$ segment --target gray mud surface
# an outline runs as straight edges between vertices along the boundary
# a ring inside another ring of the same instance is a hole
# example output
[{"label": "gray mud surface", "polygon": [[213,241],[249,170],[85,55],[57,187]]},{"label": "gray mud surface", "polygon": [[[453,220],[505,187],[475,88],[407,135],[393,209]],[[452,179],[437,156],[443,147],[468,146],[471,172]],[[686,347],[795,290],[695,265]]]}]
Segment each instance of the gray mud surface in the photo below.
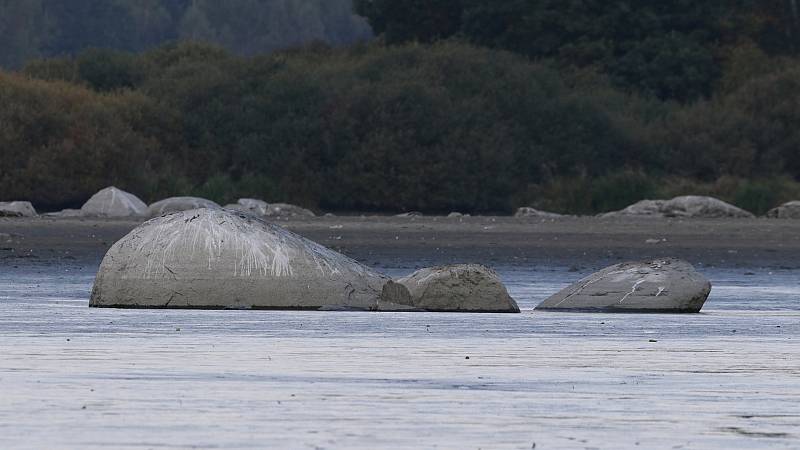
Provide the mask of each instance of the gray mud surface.
[{"label": "gray mud surface", "polygon": [[[341,312],[125,310],[87,308],[94,274],[106,248],[136,225],[130,222],[23,220],[0,220],[0,250],[0,449],[350,448],[543,449],[800,449],[800,223],[767,220],[634,222],[578,219],[539,222],[505,218],[434,219],[358,218],[322,218],[282,225],[396,276],[405,275],[421,265],[468,261],[494,266],[523,310],[522,314],[368,313]],[[620,259],[668,256],[685,257],[711,279],[715,287],[701,315],[583,314],[532,311],[537,302],[583,276]]]},{"label": "gray mud surface", "polygon": [[[567,217],[556,219],[532,219],[501,217],[468,217],[464,218],[420,217],[404,218],[373,216],[361,217],[343,216],[277,221],[281,225],[310,239],[373,266],[401,267],[412,261],[419,266],[448,263],[471,262],[492,266],[539,265],[573,266],[578,269],[606,265],[625,260],[670,256],[684,259],[696,265],[715,267],[765,267],[777,269],[800,269],[800,220],[752,219],[602,219],[590,217]],[[24,259],[29,263],[53,264],[65,262],[98,263],[109,247],[140,222],[84,219],[36,219],[0,219],[0,233],[16,235],[10,242],[0,238],[0,265],[11,265]]]}]

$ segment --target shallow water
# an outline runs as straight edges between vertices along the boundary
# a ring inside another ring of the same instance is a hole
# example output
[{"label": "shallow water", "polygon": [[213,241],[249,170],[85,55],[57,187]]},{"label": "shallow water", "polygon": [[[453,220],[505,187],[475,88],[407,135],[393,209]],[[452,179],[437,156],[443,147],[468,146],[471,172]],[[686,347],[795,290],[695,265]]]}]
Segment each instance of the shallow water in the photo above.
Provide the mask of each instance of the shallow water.
[{"label": "shallow water", "polygon": [[[7,270],[0,267],[0,448],[394,448],[504,448],[537,449],[701,448],[705,449],[800,448],[800,272],[791,271],[705,269],[715,286],[703,313],[695,315],[627,315],[544,313],[530,310],[551,293],[586,274],[562,268],[500,268],[500,272],[524,312],[520,315],[396,313],[358,313],[125,310],[87,308],[94,269]],[[409,272],[404,269],[387,269],[393,276]]]}]

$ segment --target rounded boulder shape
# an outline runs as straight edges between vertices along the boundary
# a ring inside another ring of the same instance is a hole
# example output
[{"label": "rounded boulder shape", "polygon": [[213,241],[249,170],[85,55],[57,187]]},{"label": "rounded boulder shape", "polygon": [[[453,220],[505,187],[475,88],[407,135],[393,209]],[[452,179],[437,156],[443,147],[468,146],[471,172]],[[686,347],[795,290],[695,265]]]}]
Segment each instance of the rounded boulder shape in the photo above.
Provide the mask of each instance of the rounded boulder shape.
[{"label": "rounded boulder shape", "polygon": [[262,216],[266,216],[269,210],[270,205],[266,202],[262,200],[256,199],[242,198],[238,200],[236,209],[250,212],[257,215]]},{"label": "rounded boulder shape", "polygon": [[82,210],[72,209],[66,209],[56,212],[48,213],[44,214],[45,217],[56,218],[76,218],[83,216]]},{"label": "rounded boulder shape", "polygon": [[220,209],[220,205],[210,200],[196,197],[171,197],[151,204],[148,209],[148,217],[157,217],[171,212],[184,211],[203,208]]},{"label": "rounded boulder shape", "polygon": [[543,310],[563,310],[597,312],[642,312],[675,313],[696,313],[700,311],[711,290],[711,283],[690,264],[684,261],[675,259],[660,259],[646,262],[630,262],[614,265],[591,275],[564,289],[541,303],[536,309]]},{"label": "rounded boulder shape", "polygon": [[791,201],[771,210],[767,212],[767,217],[771,218],[786,219],[800,219],[800,201]]},{"label": "rounded boulder shape", "polygon": [[664,203],[662,207],[662,212],[665,216],[672,217],[707,218],[754,218],[753,214],[716,198],[703,196],[680,196],[672,199]]},{"label": "rounded boulder shape", "polygon": [[315,213],[310,210],[292,204],[278,203],[269,204],[264,215],[267,217],[278,217],[282,218],[293,217],[316,217]]},{"label": "rounded boulder shape", "polygon": [[26,201],[13,201],[11,202],[0,202],[0,217],[33,217],[38,214],[31,203]]},{"label": "rounded boulder shape", "polygon": [[622,210],[601,214],[600,217],[608,218],[629,216],[652,217],[663,217],[662,209],[666,201],[662,200],[642,200],[629,206]]},{"label": "rounded boulder shape", "polygon": [[[436,312],[481,312],[504,313],[520,313],[519,307],[511,297],[495,271],[481,265],[471,264],[462,264],[420,269],[407,277],[399,279],[395,283],[406,287],[411,296],[411,306],[417,309]],[[389,284],[385,290],[391,289]]]},{"label": "rounded boulder shape", "polygon": [[[95,307],[204,308],[211,309],[310,309],[331,308],[375,310],[384,285],[390,280],[349,258],[247,213],[218,209],[200,209],[178,212],[156,218],[142,224],[112,246],[101,263],[89,304]],[[407,296],[398,302],[407,303]]]},{"label": "rounded boulder shape", "polygon": [[147,215],[148,209],[147,205],[134,195],[116,188],[117,187],[107,187],[92,196],[81,208],[81,214],[85,216],[96,217],[125,218],[123,217],[143,217]]},{"label": "rounded boulder shape", "polygon": [[563,215],[555,213],[545,211],[541,211],[531,207],[521,207],[515,213],[514,217],[519,218],[555,218],[564,217]]}]

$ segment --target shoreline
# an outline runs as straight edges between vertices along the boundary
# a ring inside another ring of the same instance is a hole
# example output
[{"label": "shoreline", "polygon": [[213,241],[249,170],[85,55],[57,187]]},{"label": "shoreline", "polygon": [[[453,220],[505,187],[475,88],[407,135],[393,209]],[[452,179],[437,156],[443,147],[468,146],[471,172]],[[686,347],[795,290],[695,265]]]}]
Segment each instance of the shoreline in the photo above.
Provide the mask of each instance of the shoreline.
[{"label": "shoreline", "polygon": [[[671,256],[684,259],[700,267],[765,268],[780,270],[800,269],[800,221],[768,219],[679,219],[568,217],[549,219],[480,216],[456,218],[436,217],[333,216],[323,217],[273,220],[276,224],[373,267],[417,268],[424,266],[469,262],[495,267],[560,266],[576,271],[627,261]],[[0,267],[65,266],[98,264],[110,246],[138,225],[142,221],[101,219],[36,217],[38,218],[0,218]]]}]

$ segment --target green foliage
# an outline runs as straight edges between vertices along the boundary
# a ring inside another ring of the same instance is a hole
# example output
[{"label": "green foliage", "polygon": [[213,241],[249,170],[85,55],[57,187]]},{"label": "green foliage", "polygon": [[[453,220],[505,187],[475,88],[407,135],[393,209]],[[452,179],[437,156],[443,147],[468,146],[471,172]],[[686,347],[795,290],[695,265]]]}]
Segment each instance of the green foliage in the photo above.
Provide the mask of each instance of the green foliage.
[{"label": "green foliage", "polygon": [[657,125],[658,130],[652,138],[666,155],[666,172],[700,179],[711,180],[727,175],[752,178],[787,173],[796,176],[800,175],[800,130],[796,125],[800,119],[800,68],[796,63],[779,69],[774,73],[754,78],[728,94],[676,111]]},{"label": "green foliage", "polygon": [[360,0],[355,3],[357,12],[367,18],[375,31],[383,35],[389,44],[414,41],[427,42],[457,36],[479,45],[508,50],[536,59],[553,58],[560,66],[595,67],[609,75],[616,86],[667,99],[686,102],[710,96],[724,64],[725,48],[743,41],[755,42],[766,51],[774,53],[794,53],[797,49],[795,38],[799,22],[795,2],[780,0],[712,0],[699,2],[686,0],[624,0],[620,1],[592,0],[439,0],[432,2],[413,0]]},{"label": "green foliage", "polygon": [[508,212],[523,204],[566,213],[589,213],[617,209],[644,198],[662,198],[683,194],[712,194],[758,213],[800,194],[800,135],[795,125],[800,121],[800,69],[790,56],[772,56],[745,43],[731,51],[715,97],[684,105],[617,89],[613,75],[593,67],[572,68],[449,40],[432,44],[383,45],[379,42],[340,50],[321,44],[250,58],[237,57],[216,46],[187,43],[168,45],[139,54],[94,49],[74,57],[29,63],[22,75],[0,74],[0,190],[6,196],[31,200],[39,207],[76,205],[98,189],[113,183],[151,200],[177,194],[201,195],[225,203],[245,196],[335,210]]},{"label": "green foliage", "polygon": [[[174,133],[169,118],[153,100],[136,93],[125,93],[112,97],[100,95],[84,89],[59,82],[53,83],[26,79],[18,76],[0,73],[0,151],[0,191],[15,198],[31,198],[44,207],[77,204],[84,200],[100,186],[113,184],[123,187],[133,187],[146,194],[158,188],[159,178],[169,174],[169,159],[160,137]],[[150,173],[155,168],[159,168],[163,173]]]},{"label": "green foliage", "polygon": [[191,190],[191,195],[209,199],[217,202],[223,205],[236,198],[237,189],[234,180],[227,174],[215,174],[207,179],[205,182]]},{"label": "green foliage", "polygon": [[40,80],[53,81],[62,81],[77,84],[86,84],[81,80],[75,59],[66,58],[53,58],[51,59],[44,59],[34,60],[26,64],[22,72],[27,75]]},{"label": "green foliage", "polygon": [[[416,209],[510,210],[515,189],[554,175],[578,174],[601,175],[631,159],[633,144],[628,131],[618,126],[600,103],[570,91],[553,69],[504,52],[496,52],[455,43],[443,43],[429,47],[415,45],[392,47],[377,45],[340,50],[317,46],[250,59],[237,58],[215,47],[192,44],[170,45],[138,56],[93,50],[78,56],[70,67],[66,60],[30,65],[26,73],[51,79],[70,78],[99,92],[113,92],[97,99],[107,102],[149,98],[160,110],[130,118],[139,131],[158,140],[149,144],[169,150],[170,171],[161,176],[185,179],[196,191],[218,199],[255,195],[330,208],[387,210]],[[171,186],[161,181],[138,190],[166,192]],[[135,166],[142,154],[139,148],[120,160]],[[125,115],[115,114],[114,120],[125,120]]]},{"label": "green foliage", "polygon": [[265,199],[272,202],[280,202],[282,198],[275,194],[276,188],[272,179],[262,175],[247,175],[235,181],[230,174],[220,173],[212,176],[200,185],[183,189],[175,192],[183,192],[189,195],[210,199],[222,205],[230,203],[234,203],[241,198],[251,198]]},{"label": "green foliage", "polygon": [[78,76],[87,83],[93,89],[97,91],[109,91],[127,88],[132,88],[139,84],[144,75],[142,67],[138,65],[135,57],[131,54],[110,50],[91,49],[81,54],[76,61]]},{"label": "green foliage", "polygon": [[733,203],[749,211],[759,214],[764,214],[777,205],[781,204],[781,194],[780,190],[781,184],[776,181],[748,181],[742,183],[736,190],[733,195]]},{"label": "green foliage", "polygon": [[763,215],[769,210],[783,203],[800,198],[800,182],[784,176],[772,178],[761,178],[751,179],[729,176],[724,176],[714,181],[706,182],[684,177],[647,175],[643,171],[623,170],[599,177],[558,177],[541,184],[529,186],[524,195],[517,199],[516,205],[531,205],[540,209],[569,214],[589,214],[619,210],[642,199],[667,199],[685,195],[704,195],[719,198],[758,215]]},{"label": "green foliage", "polygon": [[757,178],[749,179],[725,175],[712,182],[703,182],[686,178],[669,178],[662,180],[656,194],[653,198],[670,198],[681,195],[707,195],[717,197],[758,215],[762,215],[771,209],[786,202],[800,198],[800,182],[784,176],[768,178]]},{"label": "green foliage", "polygon": [[594,177],[584,175],[580,176],[558,176],[540,184],[529,186],[525,195],[517,199],[517,205],[530,205],[545,210],[568,214],[592,214],[598,212],[618,210],[645,198],[657,198],[660,194],[657,180],[638,170],[623,169],[609,172],[605,175]]}]

